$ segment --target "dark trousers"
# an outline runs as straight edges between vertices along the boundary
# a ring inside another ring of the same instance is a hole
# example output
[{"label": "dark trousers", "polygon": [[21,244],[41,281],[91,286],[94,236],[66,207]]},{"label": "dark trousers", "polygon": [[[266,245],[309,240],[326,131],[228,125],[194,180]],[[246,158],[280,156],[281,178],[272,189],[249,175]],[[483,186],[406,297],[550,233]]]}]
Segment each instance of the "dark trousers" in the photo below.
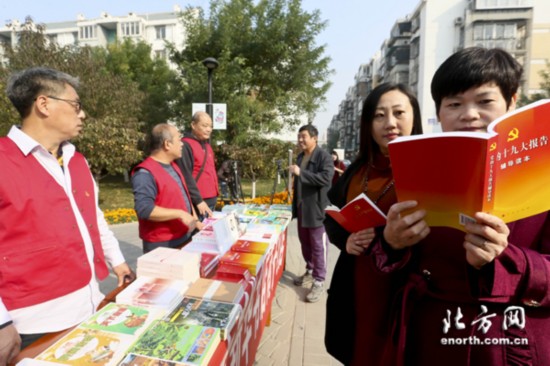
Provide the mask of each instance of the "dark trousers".
[{"label": "dark trousers", "polygon": [[328,246],[328,242],[324,226],[312,228],[306,228],[302,227],[301,222],[300,215],[298,215],[298,234],[304,259],[306,262],[306,269],[312,271],[313,278],[317,281],[324,281],[326,276],[327,266]]}]

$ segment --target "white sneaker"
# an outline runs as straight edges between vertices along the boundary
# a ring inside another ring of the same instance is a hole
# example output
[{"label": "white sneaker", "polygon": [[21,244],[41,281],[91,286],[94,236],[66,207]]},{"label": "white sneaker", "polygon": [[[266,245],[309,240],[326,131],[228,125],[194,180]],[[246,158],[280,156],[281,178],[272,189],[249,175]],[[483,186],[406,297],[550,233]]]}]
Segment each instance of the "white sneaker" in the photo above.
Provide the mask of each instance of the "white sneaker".
[{"label": "white sneaker", "polygon": [[307,302],[313,303],[319,301],[322,296],[324,292],[324,282],[318,281],[314,281],[310,291],[306,297]]}]

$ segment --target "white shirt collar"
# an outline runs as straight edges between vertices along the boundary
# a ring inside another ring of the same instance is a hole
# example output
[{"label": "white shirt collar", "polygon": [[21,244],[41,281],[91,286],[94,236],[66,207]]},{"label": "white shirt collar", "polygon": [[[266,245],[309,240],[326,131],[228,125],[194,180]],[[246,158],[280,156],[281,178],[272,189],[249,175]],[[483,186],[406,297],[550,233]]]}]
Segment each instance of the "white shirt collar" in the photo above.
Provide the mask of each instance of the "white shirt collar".
[{"label": "white shirt collar", "polygon": [[[7,137],[11,139],[22,152],[26,156],[28,155],[37,149],[42,149],[46,152],[48,152],[46,148],[44,147],[31,137],[21,130],[19,126],[13,126],[11,128],[7,136]],[[62,143],[60,147],[62,148],[65,157],[67,152],[72,156],[75,150],[75,146],[67,141]]]}]

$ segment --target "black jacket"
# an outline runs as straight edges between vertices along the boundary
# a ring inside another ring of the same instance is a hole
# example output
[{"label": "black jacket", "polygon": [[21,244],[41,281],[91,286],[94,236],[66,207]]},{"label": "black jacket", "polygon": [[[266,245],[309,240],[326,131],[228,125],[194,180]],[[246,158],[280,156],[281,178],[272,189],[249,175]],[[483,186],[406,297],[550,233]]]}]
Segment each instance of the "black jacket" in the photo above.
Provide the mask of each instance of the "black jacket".
[{"label": "black jacket", "polygon": [[[346,365],[350,364],[352,359],[355,339],[355,318],[354,277],[356,256],[347,253],[345,248],[347,240],[350,234],[327,214],[324,223],[326,232],[330,242],[341,250],[340,254],[334,269],[330,286],[327,293],[325,332],[325,345],[328,353]],[[331,203],[340,208],[345,205],[348,190],[351,179],[361,167],[360,163],[354,162],[343,174],[329,191],[328,196]]]},{"label": "black jacket", "polygon": [[[294,191],[292,206],[293,219],[297,217],[298,199],[301,205],[301,223],[302,227],[310,228],[321,227],[325,218],[325,209],[328,204],[327,193],[331,186],[331,183],[334,172],[334,167],[331,155],[320,147],[316,146],[305,169],[300,169],[300,176],[295,176],[293,185]],[[304,156],[303,152],[297,155],[297,165],[300,166]]]}]

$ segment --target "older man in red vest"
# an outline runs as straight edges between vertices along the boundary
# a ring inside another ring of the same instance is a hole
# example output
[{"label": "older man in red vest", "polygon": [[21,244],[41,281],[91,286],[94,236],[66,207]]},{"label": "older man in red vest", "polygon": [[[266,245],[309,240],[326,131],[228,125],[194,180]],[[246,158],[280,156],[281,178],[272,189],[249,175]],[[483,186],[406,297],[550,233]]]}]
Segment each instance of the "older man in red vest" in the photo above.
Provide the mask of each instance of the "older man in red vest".
[{"label": "older man in red vest", "polygon": [[198,222],[191,201],[187,187],[182,173],[174,160],[180,158],[182,153],[182,143],[180,134],[176,127],[165,123],[155,125],[149,136],[149,147],[150,155],[134,169],[132,176],[132,183],[134,196],[135,208],[139,221],[139,233],[143,243],[143,251],[146,253],[158,247],[166,247],[177,248],[187,242],[195,228],[202,229],[202,223]]},{"label": "older man in red vest", "polygon": [[69,141],[81,132],[85,115],[77,92],[78,80],[67,74],[48,68],[31,68],[13,75],[8,82],[7,95],[23,120],[20,127],[13,126],[6,137],[0,138],[0,171],[7,175],[0,179],[0,365],[6,364],[19,353],[20,345],[25,346],[45,333],[54,332],[73,327],[93,314],[103,298],[97,282],[109,275],[106,261],[110,263],[121,284],[136,277],[124,260],[118,242],[108,227],[98,206],[96,185],[85,159]]},{"label": "older man in red vest", "polygon": [[191,128],[191,132],[183,138],[184,146],[182,158],[177,161],[178,165],[184,174],[193,203],[197,209],[199,217],[211,216],[212,212],[215,208],[219,191],[217,173],[214,154],[209,141],[213,126],[211,117],[205,112],[197,112],[192,116]]}]

